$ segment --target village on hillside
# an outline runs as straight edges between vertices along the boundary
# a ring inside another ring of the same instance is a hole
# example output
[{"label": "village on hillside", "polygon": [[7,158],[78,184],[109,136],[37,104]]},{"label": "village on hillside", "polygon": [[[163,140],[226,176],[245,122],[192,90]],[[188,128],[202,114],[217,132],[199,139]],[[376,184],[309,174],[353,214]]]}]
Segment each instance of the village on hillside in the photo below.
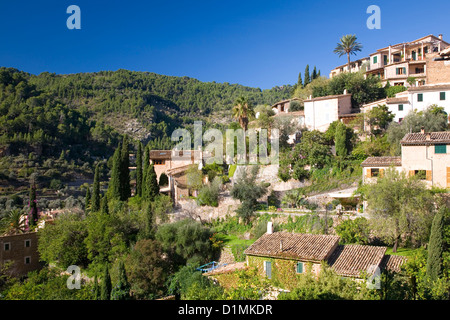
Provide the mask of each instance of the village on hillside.
[{"label": "village on hillside", "polygon": [[[330,71],[328,78],[306,72],[293,89],[292,97],[273,103],[255,105],[244,97],[237,99],[231,112],[234,121],[232,141],[239,141],[241,132],[245,152],[239,160],[238,150],[224,156],[229,137],[208,149],[205,134],[199,147],[155,148],[123,138],[111,159],[96,166],[94,180],[77,186],[79,206],[64,205],[41,208],[39,190],[31,186],[25,212],[14,210],[2,217],[0,244],[0,299],[23,299],[31,286],[39,284],[39,273],[45,270],[46,297],[58,299],[112,299],[219,300],[223,299],[314,300],[324,299],[381,300],[450,299],[450,264],[448,229],[450,218],[450,45],[441,34],[426,36],[378,49],[368,57],[349,62]],[[261,142],[262,128],[267,130],[267,144],[258,146],[254,163],[250,163],[251,131]],[[275,151],[278,159],[272,163],[260,163],[261,155]],[[73,290],[65,286],[71,278],[79,287]],[[73,279],[71,265],[77,268],[82,276]],[[350,41],[346,36],[339,40],[344,47]],[[343,49],[342,56],[351,55]],[[353,49],[357,39],[352,37]]]}]

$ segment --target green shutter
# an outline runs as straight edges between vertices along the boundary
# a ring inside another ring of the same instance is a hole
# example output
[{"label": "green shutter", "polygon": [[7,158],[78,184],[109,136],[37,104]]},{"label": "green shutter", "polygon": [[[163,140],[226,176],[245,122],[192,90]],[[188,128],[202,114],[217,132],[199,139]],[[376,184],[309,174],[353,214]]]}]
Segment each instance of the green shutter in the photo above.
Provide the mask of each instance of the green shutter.
[{"label": "green shutter", "polygon": [[440,100],[442,101],[446,99],[446,93],[444,92],[440,92]]},{"label": "green shutter", "polygon": [[447,153],[446,149],[446,145],[435,145],[435,154],[445,154]]},{"label": "green shutter", "polygon": [[421,93],[417,95],[417,100],[418,102],[422,102],[423,100],[423,94]]},{"label": "green shutter", "polygon": [[298,262],[297,265],[297,273],[303,273],[303,264],[302,262]]},{"label": "green shutter", "polygon": [[399,104],[398,107],[398,111],[403,111],[403,104]]},{"label": "green shutter", "polygon": [[377,62],[377,56],[374,56],[373,59],[373,63],[376,64]]},{"label": "green shutter", "polygon": [[271,262],[269,261],[265,261],[266,275],[268,279],[271,279]]}]

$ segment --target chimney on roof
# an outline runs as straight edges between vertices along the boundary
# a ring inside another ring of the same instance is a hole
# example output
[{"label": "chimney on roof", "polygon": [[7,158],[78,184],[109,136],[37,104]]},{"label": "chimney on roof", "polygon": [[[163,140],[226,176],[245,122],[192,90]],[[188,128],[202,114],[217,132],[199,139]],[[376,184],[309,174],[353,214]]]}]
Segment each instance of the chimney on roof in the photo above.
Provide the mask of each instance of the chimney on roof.
[{"label": "chimney on roof", "polygon": [[421,134],[424,134],[425,133],[424,126],[422,126],[421,129]]},{"label": "chimney on roof", "polygon": [[442,34],[438,34],[440,35],[438,36],[440,40],[443,40],[443,35]]},{"label": "chimney on roof", "polygon": [[270,220],[267,224],[267,232],[265,233],[269,234],[272,234],[273,232],[273,224]]},{"label": "chimney on roof", "polygon": [[344,89],[344,90],[343,94],[346,95],[347,93],[347,89]]},{"label": "chimney on roof", "polygon": [[280,242],[280,251],[283,251],[283,243],[281,239]]},{"label": "chimney on roof", "polygon": [[426,133],[426,140],[429,141],[431,140],[431,133],[427,132],[429,133]]}]

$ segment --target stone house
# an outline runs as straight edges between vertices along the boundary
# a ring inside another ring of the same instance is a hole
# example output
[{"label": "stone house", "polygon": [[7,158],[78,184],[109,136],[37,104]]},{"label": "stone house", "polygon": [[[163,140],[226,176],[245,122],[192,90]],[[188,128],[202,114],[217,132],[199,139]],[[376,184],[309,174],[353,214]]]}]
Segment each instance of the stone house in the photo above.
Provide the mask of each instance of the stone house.
[{"label": "stone house", "polygon": [[304,101],[304,107],[305,125],[308,130],[317,130],[322,132],[326,131],[332,122],[345,118],[349,115],[356,114],[355,110],[352,107],[352,101],[351,99],[352,95],[344,92],[344,94],[313,98],[311,97]]},{"label": "stone house", "polygon": [[167,186],[163,186],[159,189],[161,193],[165,193],[170,195],[175,204],[177,204],[179,200],[185,200],[189,198],[189,196],[194,195],[196,191],[189,189],[187,182],[187,170],[192,166],[197,166],[201,168],[205,159],[206,155],[204,152],[195,150],[179,151],[181,150],[150,150],[150,164],[153,164],[157,177],[158,183],[163,173],[167,175],[169,182]]},{"label": "stone house", "polygon": [[38,240],[36,232],[32,232],[28,233],[0,236],[0,268],[6,264],[12,263],[9,267],[9,271],[12,275],[17,276],[26,275],[28,272],[40,269],[40,260],[37,248],[38,246],[37,242]]},{"label": "stone house", "polygon": [[[364,72],[367,66],[370,62],[370,58],[368,57],[364,57],[366,58],[362,58],[355,61],[351,61],[350,64],[350,72],[353,73],[357,72],[362,71]],[[329,77],[330,79],[342,73],[347,72],[348,72],[348,65],[347,63],[345,64],[337,67],[330,71]]]},{"label": "stone house", "polygon": [[408,82],[408,77],[413,77],[415,82],[413,85],[418,86],[428,84],[427,79],[427,59],[429,55],[439,53],[449,46],[450,44],[443,40],[442,35],[437,36],[429,35],[409,42],[400,43],[379,49],[370,55],[370,63],[366,71],[366,75],[378,76],[381,79],[383,86],[388,82],[393,85],[411,86]]},{"label": "stone house", "polygon": [[272,105],[271,107],[275,114],[277,114],[288,113],[290,108],[291,102],[294,101],[302,101],[298,98],[291,98],[293,99],[288,99],[280,101]]},{"label": "stone house", "polygon": [[369,183],[375,181],[377,177],[382,176],[388,167],[392,167],[399,171],[404,172],[409,176],[416,176],[425,182],[428,187],[450,188],[450,132],[446,131],[442,132],[426,132],[423,130],[418,133],[407,133],[401,141],[401,157],[370,157],[361,163],[363,170],[363,183]]},{"label": "stone house", "polygon": [[381,271],[386,270],[399,272],[401,264],[405,261],[405,257],[385,255],[387,247],[363,245],[339,245],[340,237],[334,235],[300,234],[285,232],[272,232],[270,222],[267,233],[262,236],[244,251],[246,255],[246,263],[248,267],[256,267],[260,275],[282,285],[287,288],[291,288],[301,275],[309,271],[314,275],[318,276],[323,264],[328,264],[339,276],[360,279],[363,273],[370,275],[374,274],[377,269]]}]

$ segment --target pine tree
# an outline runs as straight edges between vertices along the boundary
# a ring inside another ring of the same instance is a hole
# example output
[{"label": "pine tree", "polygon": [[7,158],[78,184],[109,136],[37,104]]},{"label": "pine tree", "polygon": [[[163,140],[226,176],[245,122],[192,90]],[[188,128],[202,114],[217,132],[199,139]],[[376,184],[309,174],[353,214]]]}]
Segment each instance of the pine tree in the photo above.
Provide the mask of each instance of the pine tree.
[{"label": "pine tree", "polygon": [[85,202],[85,213],[87,213],[91,205],[90,200],[91,202],[91,198],[90,187],[88,186],[86,191]]},{"label": "pine tree", "polygon": [[434,281],[441,277],[443,272],[442,267],[442,258],[444,247],[444,239],[443,241],[444,233],[444,219],[445,213],[447,209],[443,206],[436,214],[433,220],[432,225],[430,238],[428,246],[428,255],[426,273],[430,280]]},{"label": "pine tree", "polygon": [[115,199],[119,199],[121,198],[120,189],[120,181],[121,149],[121,145],[119,142],[119,145],[115,152],[113,156],[113,164],[111,172],[111,178],[108,187],[108,198],[111,200]]},{"label": "pine tree", "polygon": [[305,80],[304,78],[304,85],[302,86],[306,87],[311,81],[309,67],[309,65],[307,65],[305,69],[304,76]]},{"label": "pine tree", "polygon": [[301,88],[303,88],[303,84],[301,71],[300,73],[299,71],[297,86]]},{"label": "pine tree", "polygon": [[127,278],[126,273],[125,267],[123,261],[120,261],[118,266],[119,278],[117,283],[113,289],[112,288],[111,296],[111,300],[128,300],[130,297],[130,285]]},{"label": "pine tree", "polygon": [[313,71],[312,76],[312,80],[315,80],[317,77],[317,70],[315,65]]},{"label": "pine tree", "polygon": [[120,169],[120,200],[125,201],[131,196],[130,182],[129,165],[129,143],[128,136],[124,135],[121,152]]},{"label": "pine tree", "polygon": [[157,176],[152,163],[148,168],[147,171],[145,185],[145,192],[143,196],[144,200],[154,201],[155,197],[159,194],[159,188],[157,180]]},{"label": "pine tree", "polygon": [[136,159],[136,195],[138,196],[142,196],[143,176],[143,170],[142,166],[143,164],[142,143],[140,142],[139,141]]},{"label": "pine tree", "polygon": [[99,164],[96,165],[93,184],[93,190],[91,202],[91,210],[92,212],[96,212],[100,210],[100,171]]},{"label": "pine tree", "polygon": [[100,297],[101,300],[110,300],[111,298],[111,293],[112,287],[111,280],[109,272],[108,266],[109,265],[105,264],[102,282],[101,284]]},{"label": "pine tree", "polygon": [[30,211],[29,226],[34,226],[37,224],[38,216],[37,202],[36,193],[36,185],[33,183],[34,184],[30,185],[29,202]]}]

